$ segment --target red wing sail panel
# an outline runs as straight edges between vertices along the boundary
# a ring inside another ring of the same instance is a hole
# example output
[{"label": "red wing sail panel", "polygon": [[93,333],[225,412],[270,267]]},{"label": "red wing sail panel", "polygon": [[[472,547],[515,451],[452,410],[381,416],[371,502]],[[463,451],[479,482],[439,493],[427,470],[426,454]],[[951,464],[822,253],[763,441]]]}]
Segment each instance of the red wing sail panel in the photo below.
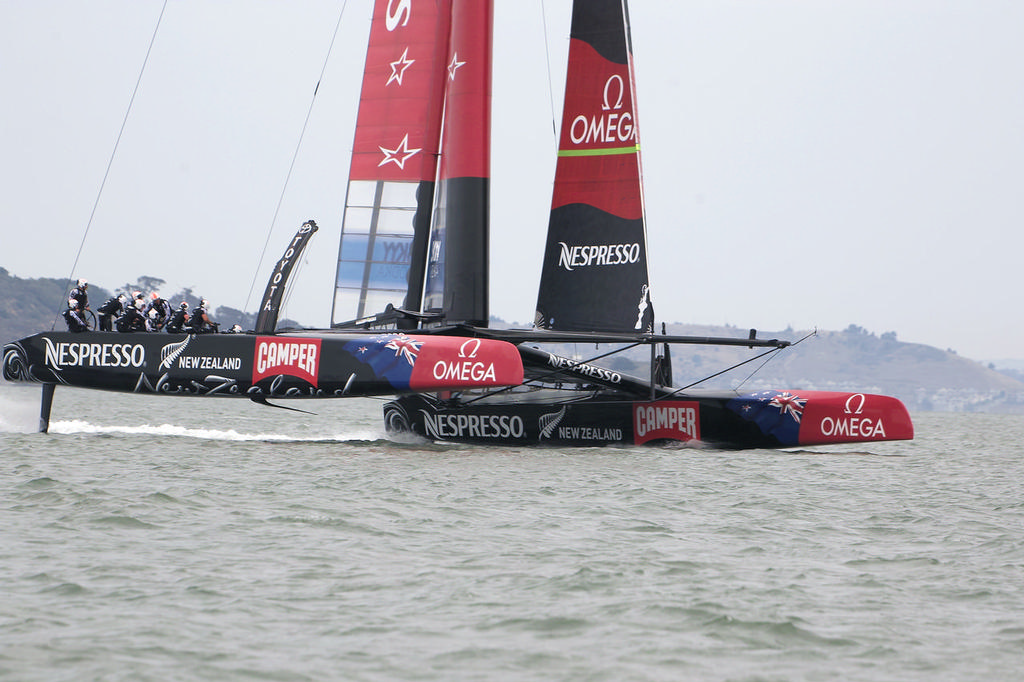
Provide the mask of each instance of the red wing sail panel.
[{"label": "red wing sail panel", "polygon": [[364,72],[338,261],[332,322],[339,323],[383,311],[388,304],[418,310],[436,173],[452,0],[413,3],[408,0],[376,0]]},{"label": "red wing sail panel", "polygon": [[623,0],[596,0],[574,3],[565,100],[552,205],[535,322],[538,327],[568,331],[647,332],[653,327],[653,311],[650,299],[635,92],[632,70],[628,17]]}]

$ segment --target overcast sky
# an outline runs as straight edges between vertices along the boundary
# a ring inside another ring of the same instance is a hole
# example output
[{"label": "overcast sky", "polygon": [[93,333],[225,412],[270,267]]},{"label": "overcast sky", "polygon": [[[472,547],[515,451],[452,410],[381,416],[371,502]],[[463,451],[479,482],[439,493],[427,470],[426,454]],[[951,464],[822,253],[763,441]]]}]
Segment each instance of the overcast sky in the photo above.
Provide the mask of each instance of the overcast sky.
[{"label": "overcast sky", "polygon": [[[655,309],[660,319],[775,330],[858,326],[986,360],[1024,356],[1024,332],[1019,275],[1024,243],[1024,1],[996,0],[633,0],[631,8]],[[83,276],[110,290],[144,275],[166,279],[165,295],[189,286],[216,305],[254,309],[273,264],[302,220],[314,217],[321,227],[298,278],[287,314],[309,325],[329,324],[334,264],[372,0],[169,0],[102,195],[101,185],[164,0],[0,0],[0,266],[21,277]],[[532,320],[555,166],[553,118],[560,115],[570,4],[567,0],[496,0],[491,314],[524,324]],[[326,68],[290,181],[285,181],[325,58]],[[99,201],[77,268],[71,271],[98,195]],[[327,51],[340,14],[342,27],[332,52]],[[266,257],[256,270],[272,224]]]}]

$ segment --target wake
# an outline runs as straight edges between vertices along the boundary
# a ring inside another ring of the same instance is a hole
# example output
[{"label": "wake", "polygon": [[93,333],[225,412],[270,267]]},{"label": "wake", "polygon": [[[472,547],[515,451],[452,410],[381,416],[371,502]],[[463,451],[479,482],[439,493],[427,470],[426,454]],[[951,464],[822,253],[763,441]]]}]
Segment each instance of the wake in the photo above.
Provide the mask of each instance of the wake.
[{"label": "wake", "polygon": [[100,425],[81,420],[51,421],[49,430],[51,434],[113,434],[142,435],[173,438],[190,438],[202,440],[243,442],[375,442],[383,440],[383,434],[371,431],[329,435],[316,435],[300,436],[277,433],[245,433],[230,429],[216,429],[192,428],[170,424],[129,426],[125,425]]}]

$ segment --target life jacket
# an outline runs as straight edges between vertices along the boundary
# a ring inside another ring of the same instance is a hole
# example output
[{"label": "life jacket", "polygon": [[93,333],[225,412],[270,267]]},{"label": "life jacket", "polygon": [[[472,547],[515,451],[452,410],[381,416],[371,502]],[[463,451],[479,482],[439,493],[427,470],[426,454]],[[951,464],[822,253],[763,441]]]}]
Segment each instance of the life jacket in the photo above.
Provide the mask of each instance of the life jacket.
[{"label": "life jacket", "polygon": [[186,310],[178,308],[171,316],[166,326],[167,331],[181,332],[188,320],[188,314]]},{"label": "life jacket", "polygon": [[104,303],[98,307],[97,312],[107,315],[112,315],[123,311],[123,305],[116,296],[109,299]]},{"label": "life jacket", "polygon": [[152,299],[147,305],[145,309],[144,313],[148,318],[150,310],[156,310],[156,320],[166,320],[170,311],[169,306],[164,298]]},{"label": "life jacket", "polygon": [[72,309],[67,309],[62,314],[66,321],[69,332],[82,332],[88,330],[88,325],[82,317],[78,315],[76,311]]},{"label": "life jacket", "polygon": [[88,306],[88,296],[86,290],[77,287],[72,289],[69,295],[69,299],[74,299],[77,303],[77,308],[83,309]]},{"label": "life jacket", "polygon": [[144,331],[146,327],[145,324],[145,319],[140,311],[133,306],[129,306],[125,311],[125,313],[115,321],[118,332],[125,332]]},{"label": "life jacket", "polygon": [[200,331],[204,330],[207,326],[203,318],[206,312],[204,308],[200,307],[195,309],[188,322],[189,326],[195,330]]}]

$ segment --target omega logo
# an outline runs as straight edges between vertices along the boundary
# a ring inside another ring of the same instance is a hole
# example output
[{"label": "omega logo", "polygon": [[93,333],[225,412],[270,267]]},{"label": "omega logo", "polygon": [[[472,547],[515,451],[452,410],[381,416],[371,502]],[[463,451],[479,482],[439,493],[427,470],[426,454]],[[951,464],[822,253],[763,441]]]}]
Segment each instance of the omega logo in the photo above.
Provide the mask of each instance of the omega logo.
[{"label": "omega logo", "polygon": [[627,144],[636,140],[636,133],[632,111],[625,108],[628,91],[622,76],[614,74],[605,81],[602,96],[601,113],[589,116],[583,113],[576,115],[569,128],[569,135],[573,144]]},{"label": "omega logo", "polygon": [[[458,357],[463,358],[475,358],[482,342],[478,339],[469,339],[461,345]],[[467,348],[471,348],[468,353],[467,352]]]},{"label": "omega logo", "polygon": [[[609,78],[606,82],[604,88],[602,110],[607,111],[614,109],[621,109],[622,107],[625,88],[622,78],[617,74]],[[616,102],[614,106],[609,105],[609,92],[614,82],[618,89]]]}]

